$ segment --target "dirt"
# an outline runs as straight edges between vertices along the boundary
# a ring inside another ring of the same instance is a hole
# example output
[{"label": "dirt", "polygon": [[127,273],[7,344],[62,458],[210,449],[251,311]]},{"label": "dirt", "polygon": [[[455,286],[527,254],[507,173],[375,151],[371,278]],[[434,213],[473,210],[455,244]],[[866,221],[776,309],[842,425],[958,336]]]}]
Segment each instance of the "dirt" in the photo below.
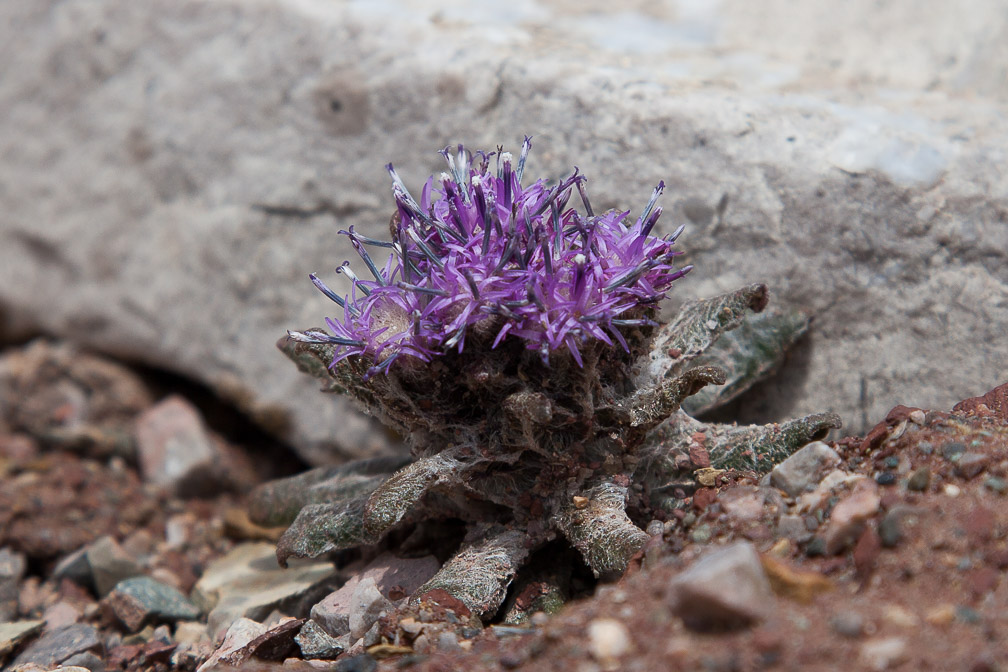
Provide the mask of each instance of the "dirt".
[{"label": "dirt", "polygon": [[[697,670],[997,670],[1008,666],[1008,385],[944,411],[897,406],[865,437],[847,437],[831,444],[841,458],[840,470],[864,478],[836,488],[802,517],[806,530],[784,529],[779,516],[795,509],[787,497],[769,498],[742,512],[735,504],[760,483],[756,474],[723,473],[712,487],[698,489],[687,506],[650,541],[625,576],[567,604],[555,615],[535,614],[530,626],[477,628],[446,595],[388,615],[380,624],[384,640],[361,657],[314,663],[247,661],[233,669],[371,669],[375,658],[381,670]],[[180,657],[184,643],[147,640],[124,631],[89,587],[52,575],[59,560],[106,534],[144,560],[145,572],[172,578],[179,590],[188,591],[210,562],[242,540],[276,535],[246,523],[243,492],[223,492],[213,497],[187,498],[144,482],[126,440],[132,420],[163,393],[123,366],[88,363],[93,377],[82,382],[51,366],[18,371],[23,386],[0,406],[0,546],[27,558],[27,572],[17,580],[15,612],[5,620],[44,618],[58,602],[72,605],[75,620],[96,626],[103,641],[99,657],[107,669],[192,669],[209,651]],[[773,591],[757,619],[696,624],[677,606],[674,577],[712,551],[738,540],[754,545]],[[841,535],[830,534],[836,508],[864,491],[878,494],[878,504]],[[231,438],[229,449],[249,452],[263,472],[264,452]],[[101,404],[88,406],[90,384],[113,392],[90,396]],[[33,639],[26,638],[0,664],[10,663]],[[184,542],[168,544],[166,535],[183,531]],[[24,361],[25,348],[5,352]]]}]

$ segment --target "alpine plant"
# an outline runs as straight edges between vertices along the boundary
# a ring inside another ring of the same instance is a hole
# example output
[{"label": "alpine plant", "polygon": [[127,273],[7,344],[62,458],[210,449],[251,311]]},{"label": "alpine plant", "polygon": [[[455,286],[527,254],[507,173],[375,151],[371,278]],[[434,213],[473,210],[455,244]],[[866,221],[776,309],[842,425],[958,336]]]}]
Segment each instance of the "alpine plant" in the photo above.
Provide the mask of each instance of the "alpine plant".
[{"label": "alpine plant", "polygon": [[[381,541],[388,533],[427,521],[460,519],[470,530],[455,554],[416,595],[443,588],[487,620],[497,612],[515,575],[534,551],[559,538],[573,546],[596,575],[619,575],[648,538],[639,525],[668,518],[697,487],[696,474],[710,478],[726,468],[761,472],[840,422],[834,414],[819,414],[779,424],[746,427],[701,423],[680,409],[682,402],[708,385],[727,383],[724,394],[708,394],[696,411],[718,406],[774,367],[784,349],[806,329],[808,319],[790,314],[759,322],[752,316],[767,304],[767,288],[757,284],[711,299],[686,303],[672,322],[661,328],[655,321],[661,299],[693,267],[677,265],[682,226],[663,236],[659,230],[661,181],[636,217],[628,209],[595,213],[578,169],[556,182],[523,180],[532,140],[526,137],[517,159],[510,153],[442,149],[448,170],[427,180],[415,199],[389,163],[395,207],[388,241],[341,230],[360,256],[357,272],[346,262],[336,270],[349,280],[338,293],[314,273],[309,278],[339,309],[322,327],[289,332],[278,345],[301,369],[324,381],[326,390],[347,394],[409,441],[411,456],[378,458],[310,472],[261,487],[254,498],[253,517],[266,525],[289,524],[277,547],[280,562]],[[738,327],[755,345],[719,336]]]},{"label": "alpine plant", "polygon": [[[563,351],[582,367],[581,349],[591,340],[630,351],[622,332],[627,328],[653,326],[650,316],[673,282],[693,267],[677,268],[672,262],[682,253],[673,247],[684,226],[662,239],[651,234],[663,210],[657,203],[665,184],[659,183],[637,221],[628,222],[629,211],[611,211],[595,216],[587,196],[584,177],[577,171],[551,188],[542,178],[523,188],[521,182],[531,143],[527,137],[516,163],[510,152],[470,154],[460,145],[456,156],[442,149],[449,171],[427,180],[417,202],[389,163],[386,167],[392,179],[396,210],[390,225],[391,241],[372,240],[351,230],[338,232],[348,237],[370,273],[362,280],[346,262],[336,270],[350,279],[350,295],[339,296],[312,273],[311,281],[343,310],[339,318],[325,320],[332,334],[291,332],[290,337],[301,342],[336,345],[334,364],[354,356],[374,361],[367,374],[387,373],[396,361],[407,356],[426,362],[453,349],[463,352],[468,334],[484,322],[481,330],[494,332],[491,349],[509,337],[520,340],[548,366],[552,352]],[[380,268],[366,248],[392,250]],[[585,214],[566,206],[575,188],[584,206]]]}]

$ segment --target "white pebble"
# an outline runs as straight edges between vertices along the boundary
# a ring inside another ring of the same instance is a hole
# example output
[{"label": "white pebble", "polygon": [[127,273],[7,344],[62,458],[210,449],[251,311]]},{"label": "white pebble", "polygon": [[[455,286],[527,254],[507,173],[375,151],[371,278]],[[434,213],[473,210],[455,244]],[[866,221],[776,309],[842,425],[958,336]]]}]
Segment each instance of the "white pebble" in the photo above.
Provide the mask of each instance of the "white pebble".
[{"label": "white pebble", "polygon": [[880,672],[900,663],[904,659],[906,650],[906,641],[899,637],[885,637],[866,641],[861,648],[860,655],[863,663],[870,669]]},{"label": "white pebble", "polygon": [[605,618],[601,618],[591,622],[588,627],[589,643],[592,655],[599,660],[613,660],[619,658],[630,649],[630,638],[625,626],[617,620]]}]

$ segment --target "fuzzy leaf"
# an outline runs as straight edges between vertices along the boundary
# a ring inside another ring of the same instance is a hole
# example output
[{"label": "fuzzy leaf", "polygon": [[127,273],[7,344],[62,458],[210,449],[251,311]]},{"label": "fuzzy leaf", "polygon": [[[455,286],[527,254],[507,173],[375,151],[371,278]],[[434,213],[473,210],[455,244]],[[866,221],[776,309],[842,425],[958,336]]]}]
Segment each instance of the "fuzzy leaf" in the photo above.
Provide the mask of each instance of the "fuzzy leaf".
[{"label": "fuzzy leaf", "polygon": [[383,456],[342,465],[315,469],[287,478],[271,481],[256,488],[251,495],[250,518],[258,524],[270,527],[290,524],[304,506],[328,502],[343,502],[367,496],[396,470],[411,460],[408,456]]},{"label": "fuzzy leaf", "polygon": [[[710,366],[702,366],[689,369],[680,375],[663,379],[657,385],[640,390],[618,409],[627,417],[619,419],[621,423],[633,428],[640,433],[646,432],[665,420],[679,409],[681,402],[709,384],[720,385],[726,380],[723,370]],[[607,422],[608,418],[600,412],[603,422]]]},{"label": "fuzzy leaf", "polygon": [[556,524],[573,546],[581,552],[589,566],[597,576],[603,574],[623,574],[631,557],[641,548],[648,538],[647,534],[631,522],[626,513],[627,488],[608,482],[604,482],[585,492],[583,496],[587,501],[581,500],[582,508],[578,508],[579,500],[574,500],[564,504],[557,518]]},{"label": "fuzzy leaf", "polygon": [[785,354],[808,329],[810,319],[805,314],[795,311],[788,312],[768,311],[760,314],[745,316],[739,327],[726,334],[695,360],[695,364],[713,365],[723,369],[727,375],[727,383],[718,387],[707,387],[683,402],[682,406],[685,411],[694,416],[715,409],[736,398],[759,380],[773,373],[783,362]]},{"label": "fuzzy leaf", "polygon": [[349,501],[309,505],[302,509],[295,520],[282,536],[277,545],[277,558],[281,566],[286,566],[288,558],[316,558],[328,552],[366,544],[374,543],[379,540],[365,533],[363,522],[363,513],[366,502],[366,496]]},{"label": "fuzzy leaf", "polygon": [[654,342],[647,370],[650,375],[656,378],[679,375],[690,361],[702,354],[723,334],[739,326],[748,311],[761,312],[768,302],[767,287],[762,284],[753,284],[735,291],[707,299],[688,302],[682,307],[674,320],[661,328]]},{"label": "fuzzy leaf", "polygon": [[408,512],[414,508],[429,488],[440,480],[445,480],[458,470],[461,465],[450,450],[427,457],[421,458],[397,471],[371,493],[364,510],[363,519],[364,529],[369,536],[379,538],[401,521]]},{"label": "fuzzy leaf", "polygon": [[485,619],[493,616],[503,601],[513,577],[529,552],[525,545],[526,534],[522,531],[495,526],[489,529],[479,529],[441,569],[436,575],[414,593],[418,597],[436,589],[442,589],[458,599],[475,614]]},{"label": "fuzzy leaf", "polygon": [[[705,466],[726,469],[752,470],[760,474],[768,472],[777,464],[808,443],[822,437],[831,429],[841,427],[840,417],[832,413],[815,414],[777,424],[741,426],[699,422],[681,411],[648,434],[638,453],[640,459],[634,477],[635,482],[642,483],[650,494],[652,508],[667,509],[676,505],[674,494],[677,489],[689,494],[695,486],[693,474],[696,469]],[[709,457],[708,464],[698,464],[692,461],[691,455],[701,453]]]},{"label": "fuzzy leaf", "polygon": [[315,378],[323,383],[322,391],[344,393],[348,391],[335,377],[329,367],[333,359],[335,348],[333,344],[313,343],[306,343],[297,341],[285,335],[277,341],[277,347],[290,359],[296,364],[298,370]]},{"label": "fuzzy leaf", "polygon": [[766,473],[800,448],[812,441],[823,437],[830,429],[839,428],[842,424],[839,416],[833,413],[818,413],[776,424],[735,427],[723,425],[713,425],[714,445],[709,449],[712,466],[719,468],[731,468],[755,471],[760,474]]}]

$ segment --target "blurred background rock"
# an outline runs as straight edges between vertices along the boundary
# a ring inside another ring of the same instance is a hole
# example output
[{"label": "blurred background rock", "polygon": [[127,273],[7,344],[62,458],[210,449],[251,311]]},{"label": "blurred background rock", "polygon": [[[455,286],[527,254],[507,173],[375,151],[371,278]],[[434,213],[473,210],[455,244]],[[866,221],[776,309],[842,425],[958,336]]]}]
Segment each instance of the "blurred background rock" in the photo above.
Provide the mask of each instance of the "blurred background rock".
[{"label": "blurred background rock", "polygon": [[527,176],[561,177],[575,164],[589,177],[594,209],[642,208],[657,181],[666,180],[664,234],[686,222],[682,245],[697,270],[676,287],[673,303],[765,280],[774,292],[773,303],[814,314],[813,329],[779,373],[732,409],[739,421],[766,421],[822,410],[840,412],[849,432],[860,432],[895,403],[941,408],[1004,381],[1008,347],[1008,7],[996,0],[973,0],[965,6],[930,0],[629,2],[484,2],[284,0],[39,0],[0,3],[0,338],[18,342],[40,333],[198,380],[315,464],[396,449],[397,440],[338,398],[321,395],[273,346],[286,329],[320,325],[333,308],[306,278],[313,270],[336,286],[335,266],[355,256],[339,228],[384,237],[393,202],[384,163],[392,161],[413,190],[443,165],[435,150],[450,144],[517,150],[525,133],[535,137]]}]

